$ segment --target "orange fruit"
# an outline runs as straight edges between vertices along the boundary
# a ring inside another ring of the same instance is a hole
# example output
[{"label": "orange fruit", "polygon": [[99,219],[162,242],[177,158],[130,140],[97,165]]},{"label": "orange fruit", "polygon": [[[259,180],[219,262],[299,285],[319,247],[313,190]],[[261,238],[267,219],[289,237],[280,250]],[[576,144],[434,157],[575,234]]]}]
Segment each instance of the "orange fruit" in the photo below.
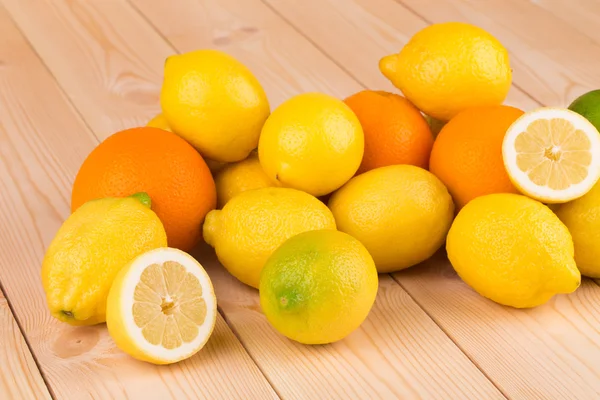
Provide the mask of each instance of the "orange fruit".
[{"label": "orange fruit", "polygon": [[427,168],[434,139],[427,121],[416,107],[406,99],[399,95],[382,91],[363,90],[343,100],[354,112],[358,118],[363,128],[365,140],[364,155],[357,174],[365,172],[375,168],[399,164],[410,164],[423,168]]},{"label": "orange fruit", "polygon": [[163,224],[167,235],[168,245],[188,252],[199,240],[203,221],[207,213],[216,207],[216,194],[215,183],[207,166],[201,155],[183,139],[171,132],[152,127],[140,127],[125,130],[115,133],[98,145],[87,157],[78,171],[72,190],[71,208],[72,212],[89,200],[106,197],[116,197],[127,196],[139,192],[145,192],[150,196],[153,209]]},{"label": "orange fruit", "polygon": [[502,145],[504,137],[508,129],[524,112],[511,106],[500,105],[469,108],[459,113],[444,126],[435,140],[431,154],[429,168],[446,186],[453,198],[458,210],[476,197],[494,193],[519,193],[511,181],[505,168],[502,155]]}]

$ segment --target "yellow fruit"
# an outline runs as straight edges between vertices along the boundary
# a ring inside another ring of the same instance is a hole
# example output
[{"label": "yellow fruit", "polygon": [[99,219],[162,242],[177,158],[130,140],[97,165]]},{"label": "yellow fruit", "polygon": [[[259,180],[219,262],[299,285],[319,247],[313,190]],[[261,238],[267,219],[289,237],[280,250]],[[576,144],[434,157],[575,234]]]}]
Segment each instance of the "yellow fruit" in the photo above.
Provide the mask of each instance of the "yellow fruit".
[{"label": "yellow fruit", "polygon": [[232,198],[222,210],[213,210],[208,214],[203,227],[203,236],[206,242],[215,249],[218,259],[230,273],[245,284],[258,288],[260,273],[266,260],[279,245],[292,236],[305,231],[320,229],[336,229],[334,218],[326,205],[313,196],[295,189],[271,187],[246,191]]},{"label": "yellow fruit", "polygon": [[483,29],[469,24],[457,22],[448,22],[428,26],[414,35],[398,54],[389,55],[380,60],[379,67],[382,73],[414,104],[427,115],[446,122],[461,111],[471,107],[497,105],[502,104],[508,93],[513,78],[507,49],[495,38]]},{"label": "yellow fruit", "polygon": [[332,192],[340,187],[354,175],[361,163],[364,150],[364,135],[359,120],[349,107],[340,100],[328,95],[317,93],[306,93],[294,97],[281,104],[271,115],[263,127],[258,148],[260,162],[269,177],[284,186],[299,189],[316,196],[321,196]]},{"label": "yellow fruit", "polygon": [[137,257],[121,270],[115,279],[108,296],[106,319],[109,333],[119,348],[136,359],[155,364],[171,364],[188,358],[196,353],[205,345],[213,331],[216,322],[217,304],[212,284],[208,275],[200,264],[193,257],[182,251],[172,248],[160,248],[145,253]]},{"label": "yellow fruit", "polygon": [[114,278],[120,269],[137,256],[149,250],[167,245],[167,238],[164,228],[156,214],[150,209],[150,199],[144,192],[125,198],[107,198],[89,201],[81,206],[63,223],[47,250],[42,263],[42,280],[48,306],[53,317],[72,325],[91,325],[105,322],[106,299]]},{"label": "yellow fruit", "polygon": [[586,119],[572,110],[546,107],[530,111],[519,118],[509,127],[504,139],[502,148],[504,165],[512,182],[522,193],[532,198],[548,203],[563,203],[581,197],[591,189],[600,177],[600,132]]},{"label": "yellow fruit", "polygon": [[389,272],[401,270],[422,262],[433,255],[443,244],[454,215],[454,206],[451,196],[441,181],[428,171],[412,165],[393,165],[372,170],[353,178],[330,198],[329,206],[335,218],[338,229],[355,237],[366,247],[372,256],[379,272]]},{"label": "yellow fruit", "polygon": [[204,156],[216,161],[233,162],[245,159],[257,145],[261,129],[270,112],[270,107],[264,90],[252,72],[232,56],[220,51],[207,49],[194,51],[168,57],[164,69],[164,78],[160,99],[163,113],[173,131],[188,141]]},{"label": "yellow fruit", "polygon": [[260,164],[257,153],[253,152],[248,158],[237,163],[233,163],[228,165],[219,171],[215,176],[215,180],[217,195],[217,200],[218,208],[222,208],[231,198],[238,194],[248,190],[273,186],[277,186],[277,183],[269,179]]},{"label": "yellow fruit", "polygon": [[281,333],[291,339],[304,344],[324,344],[341,340],[361,325],[366,318],[375,300],[378,287],[378,276],[373,260],[363,245],[356,239],[342,232],[331,230],[315,230],[294,236],[286,241],[274,252],[265,265],[261,276],[259,293],[262,310],[270,323]]},{"label": "yellow fruit", "polygon": [[582,275],[594,278],[600,278],[600,232],[600,183],[597,183],[590,191],[583,196],[571,202],[563,204],[556,208],[555,213],[568,228],[574,242],[575,256],[576,264]]},{"label": "yellow fruit", "polygon": [[173,132],[172,131],[166,119],[162,113],[159,113],[149,121],[146,125],[148,127],[153,127]]},{"label": "yellow fruit", "polygon": [[[173,132],[168,123],[166,119],[162,113],[160,113],[150,120],[146,125],[146,126],[150,127],[154,127]],[[206,157],[203,157],[206,163],[212,174],[215,174],[225,167],[228,164],[223,162],[213,160]]]},{"label": "yellow fruit", "polygon": [[479,294],[500,304],[520,308],[534,307],[543,304],[556,294],[574,292],[580,284],[581,276],[575,264],[573,242],[567,228],[550,209],[541,203],[522,195],[502,193],[478,197],[467,204],[458,214],[448,234],[446,247],[449,260],[460,277]]}]

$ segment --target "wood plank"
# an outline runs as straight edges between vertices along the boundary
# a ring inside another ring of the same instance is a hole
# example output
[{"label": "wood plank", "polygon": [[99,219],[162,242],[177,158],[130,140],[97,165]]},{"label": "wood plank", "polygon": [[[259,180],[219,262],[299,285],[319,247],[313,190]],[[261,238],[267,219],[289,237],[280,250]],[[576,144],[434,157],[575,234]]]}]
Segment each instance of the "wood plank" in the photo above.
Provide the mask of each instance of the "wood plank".
[{"label": "wood plank", "polygon": [[556,296],[548,304],[532,309],[518,310],[502,306],[483,298],[464,284],[455,273],[443,254],[422,265],[393,276],[469,356],[496,384],[508,397],[516,399],[595,399],[600,397],[600,306],[600,291],[598,286],[589,279],[584,279],[581,286],[574,294]]},{"label": "wood plank", "polygon": [[321,399],[324,393],[334,399],[449,399],[505,399],[503,395],[493,387],[444,333],[387,274],[380,275],[380,283],[375,306],[362,326],[342,341],[322,346],[306,346],[291,341],[276,332],[269,324],[261,310],[257,291],[239,282],[220,265],[212,249],[205,245],[194,254],[206,267],[213,281],[221,307],[225,312],[228,321],[253,357],[282,397],[288,399]]},{"label": "wood plank", "polygon": [[577,0],[576,2],[561,0],[529,0],[534,4],[549,11],[557,17],[570,25],[575,29],[586,35],[598,43],[600,43],[600,32],[597,28],[600,24],[600,2],[593,0]]},{"label": "wood plank", "polygon": [[[402,48],[414,33],[430,25],[421,18],[391,0],[311,0],[299,2],[294,0],[262,0],[284,17],[304,35],[315,43],[356,79],[369,89],[399,92],[379,71],[378,62],[385,55],[396,53]],[[513,86],[510,91],[506,103],[524,109],[536,108],[539,104],[518,88]]]},{"label": "wood plank", "polygon": [[[382,291],[372,316],[377,322],[367,323],[354,335],[355,339],[331,346],[298,346],[274,332],[260,313],[256,292],[242,286],[225,273],[226,281],[218,276],[224,270],[213,263],[211,270],[221,307],[231,325],[243,339],[244,344],[281,395],[286,398],[315,398],[314,394],[330,393],[334,398],[407,396],[414,397],[444,398],[447,392],[455,398],[502,398],[501,394],[430,319],[388,276],[382,283]],[[280,65],[288,71],[284,78],[269,78],[268,73],[261,77],[269,95],[280,92],[280,100],[297,92],[294,88],[325,91],[341,95],[357,90],[359,85],[259,2],[243,4],[251,6],[240,9],[240,2],[167,3],[155,1],[136,3],[138,7],[145,6],[162,11],[157,14],[163,21],[202,21],[202,15],[210,10],[211,19],[218,22],[208,34],[192,31],[193,38],[211,43],[224,43],[226,50],[235,55],[244,53],[238,49],[248,47],[256,62],[262,60],[265,66]],[[115,14],[130,15],[126,3],[94,2],[94,13],[86,13],[87,25],[97,26],[97,20],[113,22],[108,29],[117,37],[132,45],[140,39],[156,51],[148,56],[164,59],[162,37],[139,25],[141,18],[128,18],[127,29],[121,27],[122,20]],[[13,14],[40,54],[53,52],[43,47],[54,47],[52,34],[61,39],[69,25],[58,23],[46,3],[39,2],[32,8],[31,2],[19,3],[20,11]],[[247,40],[223,40],[223,29],[232,26],[256,29],[257,34]],[[56,72],[60,82],[67,74],[72,82],[81,82],[88,78],[60,62],[54,62],[51,58],[46,60],[51,70],[69,68],[70,73]],[[77,71],[90,69],[95,61],[82,54],[71,54],[71,62],[78,65]],[[97,47],[93,41],[101,41],[106,36],[98,36],[95,31],[79,31],[75,33],[83,36],[91,48]],[[89,121],[96,121],[100,115],[112,118],[111,109],[99,103]],[[126,64],[122,71],[116,68],[111,71],[111,77],[138,73],[133,64]],[[82,2],[69,2],[70,6],[58,5],[62,13],[80,9]],[[123,114],[136,119],[146,111],[133,107]],[[286,58],[289,53],[280,48],[291,44],[301,57]],[[396,307],[402,308],[402,314],[385,318]],[[116,113],[112,124],[118,127],[124,120]],[[408,366],[403,359],[393,358],[394,353],[412,361]],[[93,90],[101,91],[109,89],[96,84]],[[72,12],[67,19],[76,19],[80,14]],[[74,104],[79,107],[79,98],[72,96]],[[320,79],[313,79],[308,71],[312,71]],[[119,46],[111,44],[105,46],[113,50]],[[396,332],[402,332],[401,343]],[[166,25],[181,27],[182,23]],[[188,25],[195,29],[201,24]],[[427,338],[423,344],[418,338]],[[387,368],[377,368],[380,363]]]},{"label": "wood plank", "polygon": [[359,83],[333,63],[310,43],[257,0],[243,1],[180,0],[172,3],[156,0],[131,0],[130,2],[142,13],[179,52],[186,52],[201,48],[216,48],[232,54],[252,70],[264,85],[273,108],[292,95],[309,91],[316,90],[343,98],[363,88]]},{"label": "wood plank", "polygon": [[7,399],[50,399],[51,397],[40,373],[14,318],[7,301],[1,290],[0,293],[0,398]]},{"label": "wood plank", "polygon": [[[508,48],[512,56],[511,61],[514,71],[514,82],[543,105],[566,106],[579,95],[593,89],[597,89],[600,82],[600,70],[596,67],[600,62],[600,44],[578,31],[567,22],[527,1],[517,0],[467,0],[458,2],[450,0],[396,0],[431,22],[439,22],[451,20],[470,22],[490,31]],[[564,2],[572,7],[574,2]]]},{"label": "wood plank", "polygon": [[207,346],[195,357],[170,367],[158,367],[136,361],[116,349],[104,325],[84,328],[74,328],[53,319],[47,310],[43,290],[40,283],[40,266],[42,257],[54,234],[69,213],[69,198],[70,186],[79,165],[96,144],[97,140],[78,116],[50,74],[34,53],[4,10],[0,7],[0,89],[0,205],[0,253],[0,279],[52,390],[57,398],[86,399],[142,398],[147,399],[184,398],[276,398],[276,394],[221,317]]},{"label": "wood plank", "polygon": [[[600,372],[598,353],[598,327],[593,317],[586,317],[599,306],[600,289],[588,281],[575,295],[559,297],[560,309],[552,304],[533,310],[532,314],[544,316],[535,321],[536,327],[522,325],[523,312],[497,306],[477,295],[457,278],[442,258],[437,265],[446,268],[443,273],[433,274],[422,268],[417,268],[394,276],[416,301],[496,384],[507,396],[515,398],[570,398],[565,394],[582,399],[597,397],[597,376]],[[364,81],[376,85],[381,79],[379,72],[363,63],[362,56],[374,58],[395,37],[402,41],[413,33],[404,29],[417,30],[426,23],[417,21],[400,5],[390,0],[355,0],[349,3],[338,0],[304,0],[301,5],[291,0],[264,0],[292,22],[299,31],[324,48],[330,55]],[[513,96],[520,91],[514,90],[512,94],[513,103],[526,109],[537,105],[525,96],[518,100]],[[344,39],[353,44],[352,54],[336,49],[335,43],[341,43]],[[577,316],[577,326],[567,325],[561,329],[567,314]],[[584,360],[574,363],[573,372],[564,371],[570,364],[567,360]],[[497,333],[500,329],[508,331],[507,338],[500,339]],[[579,373],[588,380],[587,384],[576,378]],[[557,337],[561,337],[560,347],[554,348]],[[516,357],[520,354],[530,354],[536,357]],[[575,388],[571,387],[574,382],[582,383]],[[560,332],[553,338],[549,332]],[[323,26],[324,21],[329,21],[326,30]],[[366,32],[370,32],[368,40],[364,38]],[[502,320],[501,326],[493,323]],[[556,382],[551,385],[542,382]]]}]

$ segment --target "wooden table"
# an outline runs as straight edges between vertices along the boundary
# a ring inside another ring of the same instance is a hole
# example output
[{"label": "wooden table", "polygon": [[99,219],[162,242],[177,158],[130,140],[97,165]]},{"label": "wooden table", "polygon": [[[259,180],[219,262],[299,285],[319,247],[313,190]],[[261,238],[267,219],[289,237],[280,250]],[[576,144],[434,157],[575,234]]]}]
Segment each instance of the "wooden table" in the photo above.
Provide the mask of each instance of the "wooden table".
[{"label": "wooden table", "polygon": [[575,294],[557,297],[538,309],[516,310],[486,301],[460,281],[442,256],[402,273],[381,276],[377,301],[367,321],[346,340],[327,346],[303,346],[287,340],[270,327],[261,312],[256,291],[242,285],[226,273],[209,250],[199,250],[198,256],[209,271],[217,292],[220,313],[214,333],[206,347],[195,357],[171,367],[158,367],[133,360],[116,349],[104,326],[74,328],[56,321],[48,314],[40,281],[40,261],[55,232],[69,214],[71,184],[83,159],[99,142],[119,129],[145,124],[159,109],[158,97],[164,60],[171,53],[209,47],[225,50],[249,66],[263,83],[273,107],[297,92],[320,91],[343,97],[365,88],[394,90],[377,69],[379,57],[399,50],[412,34],[431,23],[452,20],[469,21],[488,29],[510,49],[515,81],[507,102],[526,110],[542,105],[566,106],[579,94],[600,87],[600,0],[32,0],[0,0],[0,282],[4,296],[0,295],[0,399],[186,399],[379,399],[600,399],[600,286],[586,278]]}]

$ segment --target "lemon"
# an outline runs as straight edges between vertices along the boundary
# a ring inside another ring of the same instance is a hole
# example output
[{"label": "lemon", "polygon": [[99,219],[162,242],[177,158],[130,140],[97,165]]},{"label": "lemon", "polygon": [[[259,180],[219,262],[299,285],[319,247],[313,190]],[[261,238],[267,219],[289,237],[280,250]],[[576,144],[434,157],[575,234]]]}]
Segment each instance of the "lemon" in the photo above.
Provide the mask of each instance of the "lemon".
[{"label": "lemon", "polygon": [[257,153],[253,151],[248,158],[239,162],[229,164],[218,172],[215,176],[215,180],[217,196],[218,208],[222,208],[231,198],[238,194],[248,190],[273,186],[277,186],[277,183],[273,181],[267,176],[259,162]]},{"label": "lemon", "polygon": [[411,165],[394,165],[375,169],[355,177],[333,194],[329,201],[329,206],[335,218],[338,229],[355,237],[366,247],[372,256],[379,272],[389,272],[401,270],[422,262],[432,256],[443,244],[454,215],[454,205],[451,197],[446,188],[437,177],[425,170]]},{"label": "lemon", "polygon": [[[154,127],[173,132],[168,123],[166,119],[162,113],[159,113],[148,122],[146,126],[150,127]],[[206,163],[212,174],[215,174],[225,167],[227,163],[216,161],[206,157],[202,157]]]},{"label": "lemon", "polygon": [[600,278],[600,241],[600,183],[597,183],[590,191],[583,196],[571,202],[560,205],[555,212],[560,219],[568,228],[574,242],[575,258],[576,264],[582,275],[594,278]]},{"label": "lemon", "polygon": [[172,131],[166,119],[162,113],[159,113],[150,120],[146,125],[146,126],[151,127],[153,127],[165,130],[172,132]]},{"label": "lemon", "polygon": [[262,272],[260,282],[260,301],[262,310],[273,327],[288,338],[304,344],[322,344],[334,342],[342,339],[359,327],[366,318],[375,301],[378,287],[378,277],[374,262],[369,253],[359,241],[347,234],[332,230],[315,230],[296,235],[284,242],[267,261]]},{"label": "lemon", "polygon": [[331,96],[318,93],[306,93],[291,98],[274,110],[263,127],[258,147],[260,163],[269,177],[284,186],[302,190],[315,196],[321,196],[332,192],[340,187],[354,175],[361,163],[364,151],[364,135],[359,120],[349,107],[342,101]]},{"label": "lemon", "polygon": [[221,51],[205,49],[168,57],[165,63],[163,84],[160,96],[162,111],[172,130],[190,143],[204,156],[216,161],[233,162],[245,159],[257,145],[261,129],[270,112],[270,108],[266,94],[259,82],[249,69],[233,57]]},{"label": "lemon", "polygon": [[113,280],[120,269],[135,257],[148,250],[167,245],[166,233],[160,220],[150,208],[150,198],[143,192],[130,197],[122,198],[107,198],[89,201],[85,203],[67,218],[48,247],[42,263],[42,281],[49,310],[54,317],[72,325],[91,325],[105,322],[106,299]]},{"label": "lemon", "polygon": [[336,229],[335,220],[326,205],[313,196],[298,190],[289,188],[270,187],[246,191],[234,197],[220,210],[213,210],[207,214],[203,227],[203,236],[207,244],[213,247],[219,260],[230,273],[245,284],[258,288],[260,273],[266,260],[279,245],[292,236],[305,231],[320,229]]},{"label": "lemon", "polygon": [[510,126],[504,138],[502,148],[503,160],[510,179],[521,192],[534,199],[547,203],[562,203],[573,200],[586,194],[600,178],[600,134],[590,122],[580,115],[567,109],[545,107],[525,113]]},{"label": "lemon", "polygon": [[211,281],[203,267],[191,256],[177,249],[164,247],[152,250],[137,257],[121,270],[115,279],[108,296],[106,320],[109,333],[119,348],[136,359],[156,364],[170,364],[189,358],[200,350],[205,345],[212,333],[216,322],[217,310],[217,303]]},{"label": "lemon", "polygon": [[398,54],[388,55],[380,60],[379,67],[382,73],[412,102],[422,111],[428,115],[442,121],[447,121],[460,112],[468,108],[479,106],[499,105],[503,103],[511,86],[512,74],[507,50],[493,35],[478,27],[470,24],[457,22],[449,22],[430,25],[415,34]]},{"label": "lemon", "polygon": [[514,194],[492,194],[479,197],[468,203],[458,214],[448,234],[446,247],[449,260],[460,277],[479,294],[497,303],[518,308],[535,307],[546,302],[556,294],[574,292],[580,284],[581,277],[575,263],[573,241],[566,227],[550,209],[541,203],[525,196]]}]

